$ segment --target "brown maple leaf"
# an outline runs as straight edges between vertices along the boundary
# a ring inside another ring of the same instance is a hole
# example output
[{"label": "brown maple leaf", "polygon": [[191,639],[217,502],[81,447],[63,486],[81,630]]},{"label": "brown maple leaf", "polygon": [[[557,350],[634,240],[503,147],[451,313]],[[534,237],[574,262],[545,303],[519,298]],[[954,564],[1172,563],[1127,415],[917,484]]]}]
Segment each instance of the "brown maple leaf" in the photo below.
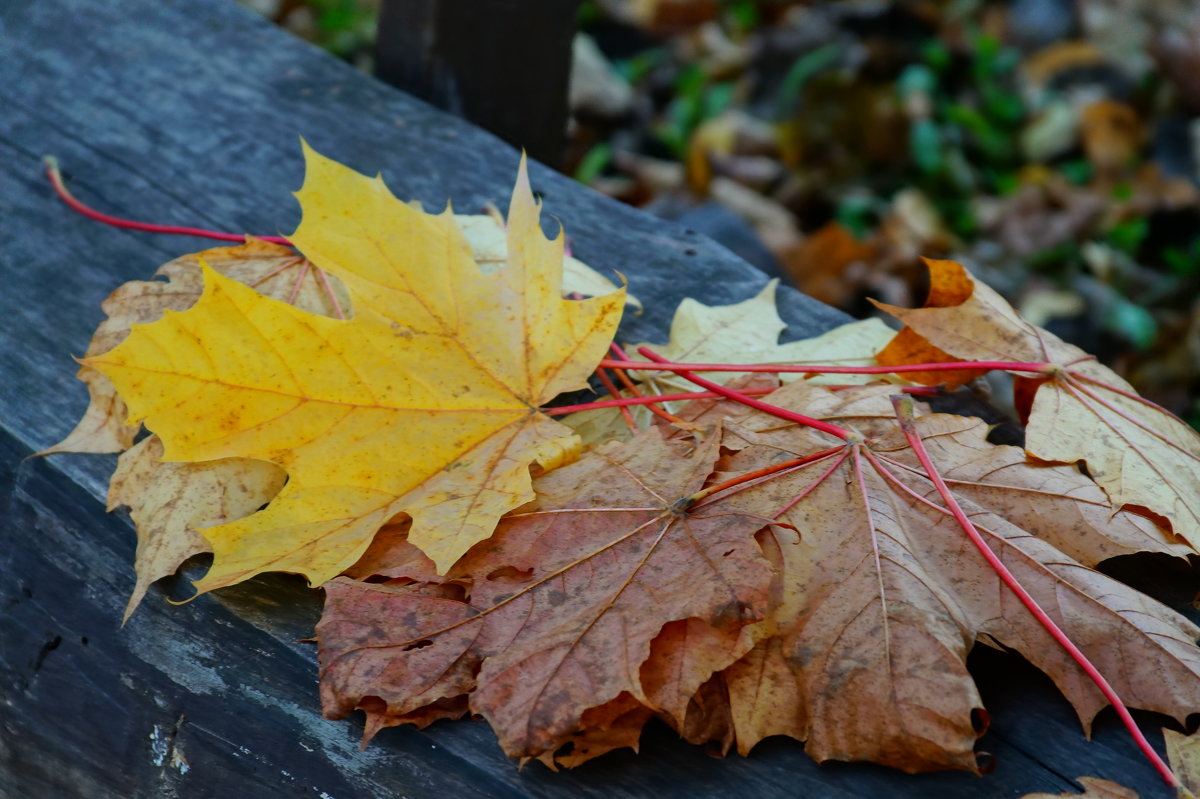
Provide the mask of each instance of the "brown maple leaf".
[{"label": "brown maple leaf", "polygon": [[[711,434],[687,462],[671,455],[692,445],[652,430],[633,442],[604,450],[537,480],[538,511],[511,517],[442,579],[417,559],[400,534],[356,573],[392,575],[387,584],[335,580],[321,628],[322,693],[327,714],[337,718],[358,707],[369,713],[368,731],[415,719],[463,698],[490,720],[508,754],[566,766],[619,746],[632,746],[651,708],[692,741],[749,749],[767,735],[786,734],[804,740],[815,759],[871,760],[914,772],[946,767],[974,770],[980,701],[964,660],[975,641],[1018,649],[1054,679],[1087,725],[1106,702],[965,539],[882,407],[890,387],[872,386],[838,392],[795,383],[770,395],[773,401],[868,431],[841,442],[756,411],[739,415],[723,405],[728,426],[719,467]],[[989,444],[979,421],[932,413],[916,422],[979,530],[1030,590],[1134,705],[1182,717],[1200,698],[1200,656],[1192,642],[1200,630],[1166,608],[1074,560],[1048,540],[1092,562],[1139,548],[1181,554],[1149,520],[1116,513],[1088,478],[1065,467],[1024,464],[1017,449]],[[756,623],[762,599],[734,614],[717,600],[747,592],[755,571],[771,580],[769,613]],[[796,465],[698,500],[710,482],[794,461]],[[741,569],[733,582],[711,566],[732,555]],[[1050,530],[1050,517],[1067,522],[1064,530]],[[710,534],[725,550],[714,560]]]},{"label": "brown maple leaf", "polygon": [[684,514],[674,503],[703,485],[719,452],[717,436],[700,444],[668,439],[652,429],[628,444],[606,448],[538,479],[538,510],[504,519],[493,537],[477,545],[445,575],[452,585],[413,581],[402,585],[335,580],[327,586],[327,609],[318,627],[323,705],[327,716],[342,717],[371,696],[383,698],[389,716],[407,716],[434,702],[470,693],[470,708],[490,721],[510,756],[547,759],[568,743],[574,744],[565,764],[630,740],[635,708],[621,709],[619,735],[579,741],[574,738],[596,711],[626,695],[649,708],[658,700],[678,711],[678,699],[738,655],[736,646],[725,654],[691,651],[644,689],[640,670],[665,624],[694,618],[717,631],[735,632],[764,615],[770,572],[753,537],[764,521],[753,513]]},{"label": "brown maple leaf", "polygon": [[[958,359],[1013,363],[1018,398],[1031,396],[1025,450],[1036,459],[1065,463],[1085,462],[1089,473],[1117,507],[1138,506],[1166,519],[1174,531],[1195,547],[1200,546],[1200,436],[1173,415],[1139,397],[1129,384],[1082,350],[1023,320],[1004,299],[953,261],[928,261],[934,289],[956,299],[938,303],[946,307],[907,309],[878,304],[907,326],[898,336],[924,340],[925,348],[911,347],[899,355],[886,349],[876,357],[887,365],[945,360],[942,351]],[[934,373],[926,382],[943,380]],[[1039,371],[1035,364],[1048,364]]]},{"label": "brown maple leaf", "polygon": [[251,514],[277,494],[286,481],[286,474],[274,464],[256,460],[236,458],[191,464],[162,461],[163,447],[157,436],[150,435],[122,454],[110,482],[107,504],[109,512],[121,506],[128,507],[137,532],[138,543],[135,559],[136,579],[122,619],[123,624],[136,608],[153,582],[174,573],[183,562],[194,555],[211,551],[210,545],[197,530]]},{"label": "brown maple leaf", "polygon": [[[1001,516],[1045,540],[1085,565],[1094,566],[1109,558],[1139,552],[1154,552],[1185,558],[1193,550],[1149,518],[1115,508],[1098,486],[1075,467],[1028,460],[1020,447],[991,444],[987,439],[989,426],[980,418],[938,414],[926,418],[927,448],[933,453],[942,473],[958,495]],[[833,391],[803,383],[790,385],[770,395],[773,403],[801,409],[815,418],[849,427],[866,438],[885,437],[895,431],[896,421],[890,398],[897,388],[879,384]],[[723,418],[729,420],[726,445],[736,442],[741,429],[778,429],[782,423],[777,418],[733,404],[725,404]],[[898,441],[894,453],[879,448],[885,445],[880,440],[874,445],[881,459],[891,466],[919,472],[920,466],[905,442]]]},{"label": "brown maple leaf", "polygon": [[[981,731],[972,719],[981,702],[964,660],[976,640],[1018,650],[1052,678],[1074,706],[1085,728],[1107,701],[1010,592],[967,540],[926,477],[907,466],[903,441],[896,431],[868,440],[832,441],[830,436],[772,421],[761,433],[742,426],[724,444],[740,449],[725,468],[744,473],[804,457],[808,462],[739,488],[718,503],[721,507],[780,519],[799,531],[799,539],[786,528],[770,528],[762,542],[777,571],[772,614],[764,624],[770,635],[726,674],[739,749],[745,751],[764,736],[783,732],[805,740],[814,759],[869,760],[911,771],[945,768],[976,769],[973,743]],[[1029,531],[963,497],[959,500],[990,547],[1105,675],[1128,704],[1183,718],[1200,702],[1200,652],[1193,643],[1200,630],[1173,611],[1076,561]],[[937,442],[934,454],[958,469],[978,452],[979,438],[967,436],[968,457],[953,456],[966,425],[934,414],[916,421],[922,436]],[[1113,543],[1085,526],[1075,531],[1079,551],[1101,553]],[[776,405],[811,411],[810,404],[790,404],[799,389],[787,388],[770,395]]]}]

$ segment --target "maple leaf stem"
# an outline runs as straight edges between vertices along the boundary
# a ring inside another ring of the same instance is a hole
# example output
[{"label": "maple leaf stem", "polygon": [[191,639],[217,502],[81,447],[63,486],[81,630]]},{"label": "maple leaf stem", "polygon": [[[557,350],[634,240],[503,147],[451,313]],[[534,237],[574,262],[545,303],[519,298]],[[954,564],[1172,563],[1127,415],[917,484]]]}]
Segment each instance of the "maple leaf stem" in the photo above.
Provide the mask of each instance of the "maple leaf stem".
[{"label": "maple leaf stem", "polygon": [[933,484],[948,509],[972,543],[1005,584],[1043,627],[1080,667],[1114,708],[1135,743],[1168,786],[1178,789],[1183,784],[1153,748],[1138,727],[1129,710],[1106,679],[1027,591],[986,542],[956,500],[930,457],[916,428],[912,400],[909,396],[898,395],[891,398],[902,431],[924,469],[925,475]]},{"label": "maple leaf stem", "polygon": [[[890,374],[926,371],[952,371],[968,369],[982,369],[1027,372],[1045,374],[1056,368],[1054,364],[993,361],[963,361],[897,365],[893,366],[839,366],[804,364],[736,364],[676,363],[668,361],[641,362],[604,359],[598,365],[605,368],[685,372],[690,371],[788,373],[821,374]],[[638,352],[649,357],[640,347]]]},{"label": "maple leaf stem", "polygon": [[[595,371],[596,376],[611,396],[615,398],[619,397],[619,393],[615,385],[605,369],[598,367]],[[631,432],[635,433],[639,432],[639,428],[634,419],[631,413],[626,405],[618,405],[618,409],[621,415]]]},{"label": "maple leaf stem", "polygon": [[346,318],[344,311],[329,280],[327,273],[314,265],[314,269],[324,291],[331,303],[336,318],[343,320],[347,319]]},{"label": "maple leaf stem", "polygon": [[[625,387],[636,397],[642,397],[642,393],[630,378],[625,370],[615,370],[615,374]],[[648,409],[653,413],[669,423],[675,424],[684,422],[680,418],[659,407],[655,404],[648,404]],[[610,348],[619,360],[630,360],[618,344],[610,341]],[[616,392],[610,392],[616,397]]]},{"label": "maple leaf stem", "polygon": [[251,288],[255,288],[270,279],[292,267],[298,265],[304,260],[302,256],[297,256],[294,258],[290,258],[280,265],[248,284]]},{"label": "maple leaf stem", "polygon": [[[540,409],[542,413],[553,416],[598,409],[642,405],[652,405],[661,402],[719,398],[725,396],[711,391],[705,391],[610,399],[574,405]],[[768,387],[742,389],[744,394],[766,395],[777,389]]]},{"label": "maple leaf stem", "polygon": [[[57,196],[66,204],[74,210],[88,218],[115,227],[153,233],[193,236],[233,242],[244,243],[247,235],[222,232],[193,227],[164,225],[129,220],[105,214],[89,207],[77,199],[68,191],[62,178],[57,159],[52,156],[45,156],[43,160],[46,174]],[[273,243],[291,246],[291,242],[282,236],[255,236],[254,238]]]},{"label": "maple leaf stem", "polygon": [[300,272],[286,302],[290,304],[294,305],[297,297],[310,270],[310,263],[307,259],[303,259]]},{"label": "maple leaf stem", "polygon": [[[1026,494],[1036,497],[1059,497],[1061,493],[1046,491],[1015,485],[943,478],[948,485],[993,489],[1000,485],[1006,491],[1011,491],[1017,494]],[[893,467],[918,475],[924,475],[924,471],[889,457],[877,454],[873,457]],[[1072,498],[1073,502],[1107,510],[1112,510],[1109,503],[1077,496]]]},{"label": "maple leaf stem", "polygon": [[[675,507],[686,509],[694,508],[695,504],[708,497],[771,475],[800,468],[844,451],[844,447],[835,447],[798,458],[791,459],[758,469],[713,485],[692,494],[675,503]],[[772,516],[777,518],[782,512]]]},{"label": "maple leaf stem", "polygon": [[[746,394],[726,387],[692,374],[686,367],[674,371],[686,380],[739,403],[763,412],[846,440],[853,435],[851,431],[823,421],[754,399]],[[670,363],[647,347],[643,346],[638,348],[638,353],[660,364]]]}]

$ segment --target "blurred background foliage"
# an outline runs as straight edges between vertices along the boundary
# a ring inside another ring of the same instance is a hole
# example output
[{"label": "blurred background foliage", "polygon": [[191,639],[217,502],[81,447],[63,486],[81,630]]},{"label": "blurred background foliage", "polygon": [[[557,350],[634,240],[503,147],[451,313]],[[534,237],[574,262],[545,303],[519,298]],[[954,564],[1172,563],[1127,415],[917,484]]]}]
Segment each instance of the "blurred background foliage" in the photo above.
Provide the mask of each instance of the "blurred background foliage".
[{"label": "blurred background foliage", "polygon": [[[867,296],[903,306],[921,304],[926,290],[920,256],[957,258],[1009,298],[1027,318],[1099,355],[1146,394],[1200,426],[1200,6],[1187,0],[842,0],[587,0],[580,4],[572,70],[566,173],[604,193],[700,231],[813,296],[860,316],[872,313]],[[295,32],[369,71],[378,0],[242,0]]]}]

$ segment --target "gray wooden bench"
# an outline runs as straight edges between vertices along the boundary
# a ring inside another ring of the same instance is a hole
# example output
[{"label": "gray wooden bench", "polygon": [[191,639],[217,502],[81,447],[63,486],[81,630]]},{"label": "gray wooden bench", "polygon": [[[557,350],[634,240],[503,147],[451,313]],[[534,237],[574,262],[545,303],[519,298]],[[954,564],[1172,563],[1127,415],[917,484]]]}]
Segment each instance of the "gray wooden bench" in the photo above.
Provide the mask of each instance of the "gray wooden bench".
[{"label": "gray wooden bench", "polygon": [[[161,222],[267,234],[292,230],[298,211],[288,194],[301,183],[300,135],[322,152],[367,172],[381,171],[398,195],[469,211],[507,197],[518,155],[495,138],[354,71],[225,0],[8,0],[0,5],[0,498],[0,797],[205,797],[209,796],[420,797],[625,796],[995,797],[1071,789],[1070,778],[1084,774],[1118,779],[1153,796],[1162,788],[1107,712],[1090,744],[1049,682],[1018,658],[990,651],[972,656],[994,724],[979,746],[994,757],[995,772],[983,778],[957,773],[912,777],[869,765],[814,764],[794,741],[773,738],[745,758],[716,759],[680,742],[663,726],[648,730],[639,756],[624,751],[557,775],[535,764],[520,771],[502,755],[486,725],[469,721],[382,732],[366,752],[358,752],[359,724],[320,718],[311,634],[321,597],[296,578],[272,575],[174,608],[155,590],[123,630],[118,621],[132,582],[133,533],[124,517],[105,515],[103,498],[114,457],[71,456],[26,459],[66,433],[87,402],[69,356],[81,354],[100,316],[99,302],[123,280],[147,277],[162,261],[211,244],[110,229],[75,215],[55,200],[40,170],[43,153],[58,155],[79,198],[113,213]],[[705,238],[614,203],[535,164],[531,175],[550,215],[563,220],[578,255],[601,270],[620,269],[647,310],[625,321],[623,340],[661,340],[674,307],[686,295],[715,305],[749,297],[765,277]],[[812,334],[844,321],[839,313],[787,290],[780,300],[793,337]],[[1157,594],[1182,609],[1192,594],[1180,580]]]}]

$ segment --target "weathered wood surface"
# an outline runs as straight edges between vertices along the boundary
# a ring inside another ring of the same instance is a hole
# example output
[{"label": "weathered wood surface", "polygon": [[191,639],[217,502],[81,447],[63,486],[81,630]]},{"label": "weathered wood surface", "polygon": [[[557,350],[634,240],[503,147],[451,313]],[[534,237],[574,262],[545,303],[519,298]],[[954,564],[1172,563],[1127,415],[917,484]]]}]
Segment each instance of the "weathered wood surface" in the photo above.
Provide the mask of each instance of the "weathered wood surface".
[{"label": "weathered wood surface", "polygon": [[[659,727],[647,733],[640,756],[622,752],[557,775],[535,764],[519,772],[500,752],[486,724],[466,722],[384,731],[364,754],[356,746],[361,724],[320,719],[312,645],[296,640],[310,635],[320,596],[289,576],[262,579],[173,608],[154,591],[123,630],[118,623],[132,579],[133,534],[126,519],[104,514],[102,497],[113,457],[25,458],[62,437],[86,404],[69,355],[82,353],[108,291],[126,279],[143,278],[172,256],[210,244],[109,229],[74,215],[55,201],[42,176],[39,158],[48,151],[60,157],[80,198],[114,213],[161,222],[264,233],[292,230],[298,211],[287,193],[301,184],[300,134],[323,152],[368,172],[382,171],[397,193],[436,206],[452,196],[461,210],[505,199],[518,156],[498,140],[363,76],[223,0],[42,0],[0,4],[0,395],[0,797],[313,796],[335,797],[526,796],[998,797],[1070,789],[1070,777],[1086,774],[1122,780],[1149,795],[1165,795],[1107,711],[1088,745],[1064,700],[1020,659],[989,651],[972,656],[994,724],[979,746],[995,758],[996,772],[984,778],[955,773],[911,777],[869,765],[812,764],[795,741],[768,740],[747,758],[713,759]],[[686,295],[717,303],[746,298],[761,286],[764,276],[704,238],[603,199],[537,166],[532,176],[550,214],[564,221],[578,255],[600,269],[620,269],[648,310],[627,320],[622,335],[629,340],[661,340],[674,305]],[[781,305],[794,337],[840,323],[840,314],[786,290]],[[1168,601],[1183,610],[1194,591],[1182,573]]]}]

